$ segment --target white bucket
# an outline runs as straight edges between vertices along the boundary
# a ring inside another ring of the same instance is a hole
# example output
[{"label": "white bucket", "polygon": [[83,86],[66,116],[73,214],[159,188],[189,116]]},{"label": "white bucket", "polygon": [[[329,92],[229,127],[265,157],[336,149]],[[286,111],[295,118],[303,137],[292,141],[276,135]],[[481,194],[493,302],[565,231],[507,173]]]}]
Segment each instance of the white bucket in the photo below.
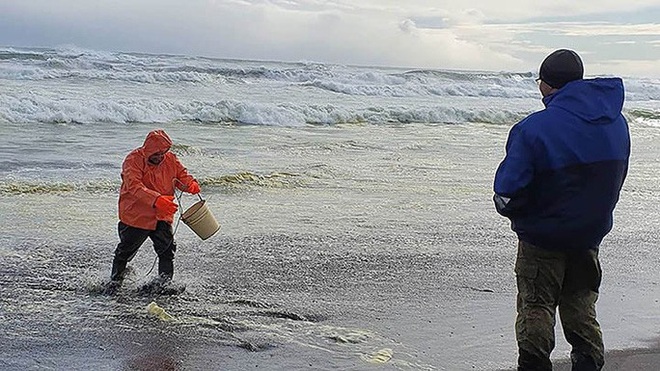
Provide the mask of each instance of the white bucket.
[{"label": "white bucket", "polygon": [[220,226],[207,206],[205,200],[201,200],[188,208],[182,215],[181,220],[203,240],[207,239],[216,233],[220,228]]}]

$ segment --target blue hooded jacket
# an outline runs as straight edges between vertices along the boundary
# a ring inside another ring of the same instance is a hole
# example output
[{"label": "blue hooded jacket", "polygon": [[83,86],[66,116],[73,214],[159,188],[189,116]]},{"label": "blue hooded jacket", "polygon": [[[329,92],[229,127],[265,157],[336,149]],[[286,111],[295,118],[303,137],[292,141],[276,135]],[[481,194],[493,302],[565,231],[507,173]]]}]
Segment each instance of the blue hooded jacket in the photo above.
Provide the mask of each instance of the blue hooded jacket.
[{"label": "blue hooded jacket", "polygon": [[598,78],[572,81],[554,93],[544,98],[545,109],[530,115],[512,127],[506,146],[506,155],[496,172],[494,184],[494,200],[497,211],[511,220],[513,229],[521,240],[540,247],[550,249],[596,249],[613,225],[613,212],[627,172],[630,153],[630,140],[628,124],[621,113],[624,99],[623,81],[618,78]]}]

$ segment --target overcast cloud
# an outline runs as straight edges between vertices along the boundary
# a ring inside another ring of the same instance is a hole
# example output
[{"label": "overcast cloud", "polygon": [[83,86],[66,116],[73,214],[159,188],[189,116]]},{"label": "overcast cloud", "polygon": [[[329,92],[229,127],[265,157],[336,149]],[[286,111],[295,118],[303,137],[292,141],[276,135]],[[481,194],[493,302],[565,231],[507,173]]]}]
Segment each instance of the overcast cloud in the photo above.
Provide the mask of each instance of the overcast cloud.
[{"label": "overcast cloud", "polygon": [[71,46],[100,50],[199,55],[225,58],[321,62],[347,64],[399,66],[429,68],[528,71],[536,70],[544,56],[556,48],[565,47],[575,49],[584,58],[587,74],[614,74],[632,76],[660,76],[660,22],[660,5],[657,0],[612,0],[590,1],[558,0],[543,3],[524,0],[333,0],[63,0],[5,0],[0,3],[0,46],[48,47]]}]

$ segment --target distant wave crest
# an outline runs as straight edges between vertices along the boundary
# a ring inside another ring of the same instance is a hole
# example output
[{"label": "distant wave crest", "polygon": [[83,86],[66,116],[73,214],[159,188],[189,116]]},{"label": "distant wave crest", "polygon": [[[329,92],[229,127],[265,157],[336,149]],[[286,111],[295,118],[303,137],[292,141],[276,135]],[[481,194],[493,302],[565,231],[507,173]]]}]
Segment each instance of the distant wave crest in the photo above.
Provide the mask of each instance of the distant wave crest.
[{"label": "distant wave crest", "polygon": [[624,115],[631,124],[636,125],[658,127],[660,128],[660,110],[642,109],[632,109],[624,111]]},{"label": "distant wave crest", "polygon": [[[435,123],[447,124],[480,123],[503,125],[510,125],[519,121],[531,112],[517,112],[495,107],[477,109],[446,106],[420,106],[416,107],[394,106],[355,108],[351,109],[334,105],[284,104],[271,104],[240,102],[233,100],[175,102],[153,99],[126,100],[116,101],[96,99],[77,100],[69,99],[52,100],[41,96],[20,97],[0,96],[0,120],[15,123],[34,122],[60,124],[142,123],[195,122],[211,124],[216,123],[230,123],[254,125],[287,126],[352,124],[360,123],[379,124]],[[623,113],[631,124],[660,127],[660,110],[646,109],[627,109]]]},{"label": "distant wave crest", "polygon": [[[314,63],[287,63],[227,60],[213,58],[92,51],[73,47],[56,49],[34,49],[0,48],[0,79],[17,81],[26,80],[76,80],[121,81],[150,84],[183,83],[202,84],[208,86],[219,83],[238,84],[268,81],[293,85],[308,86],[327,91],[346,95],[399,97],[436,96],[497,97],[512,98],[538,98],[538,92],[532,72],[490,72],[431,70],[408,70],[392,68],[359,67]],[[657,79],[626,79],[627,100],[660,100],[660,85]]]},{"label": "distant wave crest", "polygon": [[526,112],[515,112],[494,108],[480,110],[441,106],[415,107],[370,107],[359,109],[350,109],[333,105],[281,104],[248,103],[232,100],[175,102],[153,99],[122,100],[118,101],[98,99],[53,99],[40,96],[26,96],[22,97],[0,96],[0,120],[17,123],[36,122],[60,124],[137,123],[195,122],[210,123],[230,123],[283,126],[318,125],[328,125],[358,123],[385,124],[390,123],[458,123],[475,122],[497,124],[512,124],[525,116]]},{"label": "distant wave crest", "polygon": [[[73,47],[54,49],[0,48],[0,120],[9,122],[84,123],[159,123],[189,121],[208,123],[230,123],[296,126],[308,124],[330,125],[352,123],[461,123],[476,122],[496,124],[513,124],[531,112],[518,107],[533,107],[527,104],[513,104],[502,109],[501,100],[538,102],[539,92],[534,80],[535,73],[460,71],[345,66],[315,63],[291,63],[227,60],[199,57],[92,51]],[[627,101],[643,107],[660,100],[660,80],[652,78],[625,79]],[[632,122],[643,125],[658,125],[657,111],[633,108],[625,112]],[[476,108],[447,103],[456,97],[479,98],[486,103]],[[183,86],[187,89],[183,96],[177,94]],[[356,108],[355,101],[369,102]]]}]

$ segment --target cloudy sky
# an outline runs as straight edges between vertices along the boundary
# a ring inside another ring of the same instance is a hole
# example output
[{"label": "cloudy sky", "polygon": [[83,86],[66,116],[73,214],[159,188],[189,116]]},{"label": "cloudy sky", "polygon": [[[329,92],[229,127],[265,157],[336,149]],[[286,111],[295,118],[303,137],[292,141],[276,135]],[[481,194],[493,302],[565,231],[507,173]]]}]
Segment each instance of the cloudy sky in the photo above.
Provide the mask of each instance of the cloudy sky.
[{"label": "cloudy sky", "polygon": [[323,62],[345,64],[507,71],[532,71],[537,69],[543,57],[556,48],[573,48],[583,56],[587,75],[612,74],[628,76],[660,76],[660,0],[561,0],[545,1],[513,0],[101,0],[1,0],[0,5],[0,46],[43,47],[73,46],[98,50],[182,54],[244,59]]}]

